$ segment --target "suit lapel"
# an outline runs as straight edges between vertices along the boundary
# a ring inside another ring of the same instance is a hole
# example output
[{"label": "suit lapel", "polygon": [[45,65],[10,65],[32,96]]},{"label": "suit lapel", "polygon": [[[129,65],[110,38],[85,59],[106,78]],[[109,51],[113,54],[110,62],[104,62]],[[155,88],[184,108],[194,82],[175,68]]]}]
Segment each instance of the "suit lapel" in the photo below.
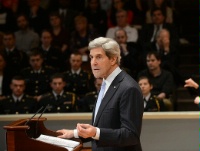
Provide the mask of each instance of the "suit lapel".
[{"label": "suit lapel", "polygon": [[[123,71],[119,73],[113,81],[107,91],[102,101],[97,114],[96,117],[94,125],[97,125],[98,122],[100,117],[101,117],[102,113],[106,106],[112,98],[116,91],[119,87],[120,86],[120,82],[122,81],[124,77],[124,73],[126,72]],[[93,121],[94,119],[94,113],[93,115]]]}]

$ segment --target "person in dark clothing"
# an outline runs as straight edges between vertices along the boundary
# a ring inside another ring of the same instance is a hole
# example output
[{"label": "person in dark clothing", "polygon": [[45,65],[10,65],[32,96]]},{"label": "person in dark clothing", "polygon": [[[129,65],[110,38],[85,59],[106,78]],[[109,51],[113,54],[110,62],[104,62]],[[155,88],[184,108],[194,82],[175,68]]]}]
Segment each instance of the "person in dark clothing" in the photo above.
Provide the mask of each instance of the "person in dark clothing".
[{"label": "person in dark clothing", "polygon": [[16,77],[13,77],[10,85],[11,91],[12,89],[12,94],[5,96],[5,98],[0,101],[0,114],[24,114],[33,113],[36,111],[37,107],[37,101],[32,97],[28,95],[24,92],[26,85],[25,80],[23,77],[19,76],[14,76]]}]

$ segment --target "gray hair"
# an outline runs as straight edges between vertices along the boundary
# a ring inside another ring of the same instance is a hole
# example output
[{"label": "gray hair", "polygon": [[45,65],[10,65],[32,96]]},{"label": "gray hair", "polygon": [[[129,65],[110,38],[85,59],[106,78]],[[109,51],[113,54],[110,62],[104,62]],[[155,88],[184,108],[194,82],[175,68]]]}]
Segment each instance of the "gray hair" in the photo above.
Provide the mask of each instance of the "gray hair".
[{"label": "gray hair", "polygon": [[108,58],[117,57],[117,63],[119,66],[121,57],[120,54],[120,48],[118,44],[115,40],[114,40],[110,38],[100,37],[98,38],[97,38],[91,41],[89,44],[88,48],[89,50],[100,47],[104,50],[106,55]]}]

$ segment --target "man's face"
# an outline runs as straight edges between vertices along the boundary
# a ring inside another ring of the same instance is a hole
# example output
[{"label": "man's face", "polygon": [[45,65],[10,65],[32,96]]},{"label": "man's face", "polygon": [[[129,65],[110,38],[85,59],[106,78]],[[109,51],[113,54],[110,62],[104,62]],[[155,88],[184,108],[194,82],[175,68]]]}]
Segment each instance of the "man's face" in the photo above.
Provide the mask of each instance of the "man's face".
[{"label": "man's face", "polygon": [[64,90],[65,84],[65,83],[62,78],[54,78],[50,84],[51,87],[53,91],[57,93],[58,94],[59,94]]},{"label": "man's face", "polygon": [[151,86],[150,83],[149,84],[148,79],[144,79],[146,78],[139,80],[139,82],[138,83],[142,91],[142,93],[144,96],[149,94],[152,88],[152,84]]},{"label": "man's face", "polygon": [[105,79],[110,75],[113,70],[113,68],[112,68],[116,63],[116,58],[111,58],[109,59],[107,55],[106,57],[105,51],[100,47],[92,49],[90,51],[91,66],[93,74],[94,74],[95,78],[105,78]]},{"label": "man's face", "polygon": [[160,66],[161,61],[156,59],[157,58],[153,55],[148,55],[146,59],[148,68],[150,71],[158,69]]},{"label": "man's face", "polygon": [[4,35],[3,37],[3,41],[4,45],[6,48],[11,49],[15,46],[15,39],[13,35],[9,34],[10,35]]},{"label": "man's face", "polygon": [[117,25],[120,27],[123,27],[127,25],[127,16],[126,12],[120,12],[116,14]]},{"label": "man's face", "polygon": [[38,70],[41,69],[43,62],[43,60],[41,56],[39,55],[35,55],[37,56],[31,56],[29,61],[31,66],[34,70]]},{"label": "man's face", "polygon": [[120,30],[116,32],[116,34],[115,38],[118,43],[119,44],[123,44],[127,42],[127,37],[124,31]]},{"label": "man's face", "polygon": [[28,25],[28,23],[25,17],[23,16],[19,16],[17,19],[17,24],[19,28],[23,30],[24,29],[26,29]]},{"label": "man's face", "polygon": [[76,22],[75,23],[76,31],[82,31],[87,30],[87,22],[83,20],[81,20]]},{"label": "man's face", "polygon": [[72,69],[76,71],[81,68],[82,62],[82,56],[80,55],[76,55],[72,54],[70,58],[70,64]]},{"label": "man's face", "polygon": [[57,27],[61,25],[61,21],[59,17],[55,16],[50,16],[50,23],[52,27]]},{"label": "man's face", "polygon": [[23,80],[12,80],[10,87],[12,91],[12,93],[16,96],[20,96],[24,93],[25,87],[25,81]]},{"label": "man's face", "polygon": [[50,33],[45,31],[45,32],[42,33],[41,40],[42,44],[46,46],[50,46],[51,44],[52,38]]},{"label": "man's face", "polygon": [[164,23],[165,18],[161,11],[160,10],[156,10],[156,12],[155,10],[152,16],[152,20],[154,24],[159,25]]}]

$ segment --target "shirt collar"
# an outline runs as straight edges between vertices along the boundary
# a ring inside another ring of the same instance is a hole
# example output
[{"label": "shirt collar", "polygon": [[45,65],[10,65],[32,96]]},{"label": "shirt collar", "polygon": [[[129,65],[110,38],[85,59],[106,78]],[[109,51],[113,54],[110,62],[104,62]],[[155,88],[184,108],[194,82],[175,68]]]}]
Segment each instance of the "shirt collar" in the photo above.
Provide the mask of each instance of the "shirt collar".
[{"label": "shirt collar", "polygon": [[80,74],[81,70],[81,68],[80,68],[76,71],[75,72],[72,68],[71,71],[74,75],[76,72],[76,74]]},{"label": "shirt collar", "polygon": [[20,101],[22,98],[24,94],[22,94],[22,95],[18,97],[13,94],[12,95],[12,96],[15,101],[15,103],[18,99]]},{"label": "shirt collar", "polygon": [[56,96],[57,98],[57,94],[58,95],[62,96],[64,92],[64,90],[59,94],[58,94],[54,91],[52,91],[52,92],[55,98]]},{"label": "shirt collar", "polygon": [[106,84],[106,90],[104,91],[108,91],[107,90],[111,84],[112,82],[115,78],[122,70],[118,67],[106,78],[108,79],[103,79]]},{"label": "shirt collar", "polygon": [[150,99],[151,93],[150,93],[145,97],[143,98],[147,101]]}]

